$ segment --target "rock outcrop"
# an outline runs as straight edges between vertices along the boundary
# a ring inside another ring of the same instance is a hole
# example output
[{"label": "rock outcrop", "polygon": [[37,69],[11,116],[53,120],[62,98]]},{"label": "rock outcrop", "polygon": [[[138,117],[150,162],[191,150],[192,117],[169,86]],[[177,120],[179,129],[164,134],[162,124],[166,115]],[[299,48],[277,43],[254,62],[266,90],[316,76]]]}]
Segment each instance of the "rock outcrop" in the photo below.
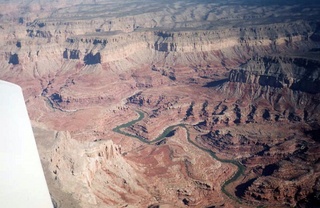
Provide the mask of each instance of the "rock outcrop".
[{"label": "rock outcrop", "polygon": [[[319,61],[299,58],[267,57],[261,58],[255,57],[239,67],[240,69],[231,70],[229,74],[229,82],[224,83],[220,88],[221,92],[234,97],[252,102],[258,103],[262,99],[266,100],[269,104],[264,103],[264,112],[262,115],[263,119],[270,120],[272,116],[274,120],[279,120],[281,112],[285,113],[288,109],[287,119],[291,121],[298,120],[304,120],[311,123],[317,120],[319,110],[319,106],[315,100],[319,99],[319,90],[320,82],[319,77],[320,65]],[[252,112],[247,115],[243,115],[242,118],[248,116],[252,118],[254,112]],[[278,117],[273,111],[271,114],[271,109],[278,112]]]},{"label": "rock outcrop", "polygon": [[[148,193],[142,189],[141,184],[144,183],[133,168],[125,161],[121,154],[121,147],[114,144],[111,140],[105,141],[97,139],[91,142],[80,142],[73,140],[68,132],[58,132],[56,136],[50,157],[49,168],[51,172],[52,176],[64,192],[69,193],[85,207],[96,205],[97,206],[113,206],[127,203],[126,199],[130,198],[136,203],[145,197],[149,197]],[[121,196],[123,193],[126,197]]]},{"label": "rock outcrop", "polygon": [[[217,61],[225,65],[232,60],[242,61],[258,54],[262,56],[297,49],[305,52],[315,50],[320,47],[316,37],[319,29],[318,23],[309,20],[307,13],[304,20],[293,20],[287,23],[279,21],[271,22],[271,18],[266,14],[261,13],[261,18],[269,18],[270,22],[258,24],[253,22],[258,21],[249,18],[252,24],[238,24],[241,19],[249,17],[241,12],[237,18],[224,15],[220,18],[214,11],[218,9],[213,5],[209,4],[207,10],[200,4],[194,10],[195,16],[190,21],[190,26],[182,24],[185,20],[173,11],[160,11],[156,13],[143,12],[132,17],[122,17],[116,18],[106,16],[107,20],[98,16],[93,20],[86,20],[86,15],[79,4],[68,12],[70,16],[64,16],[65,9],[56,10],[50,17],[26,21],[28,22],[16,25],[14,40],[18,40],[20,47],[16,46],[17,41],[5,42],[1,49],[20,58],[18,62],[16,58],[3,57],[6,63],[22,63],[24,67],[30,70],[35,67],[39,70],[45,70],[44,64],[52,66],[70,59],[80,60],[87,65],[102,63],[114,63],[121,68],[133,65],[126,59],[131,59],[140,64],[150,64],[155,61],[164,61],[169,64],[182,64],[188,62],[193,64]],[[168,15],[172,16],[171,22],[159,19],[159,15],[164,17]],[[225,26],[220,23],[229,18],[235,21]],[[11,34],[3,34],[3,41]],[[77,12],[83,13],[83,17],[79,18]],[[200,18],[205,19],[201,27]],[[68,4],[76,4],[77,2],[68,2]],[[189,13],[186,7],[184,13]],[[97,16],[103,14],[97,12]],[[4,25],[4,29],[10,25]],[[190,31],[188,27],[194,27]]]},{"label": "rock outcrop", "polygon": [[231,71],[229,77],[229,82],[237,82],[251,84],[258,84],[261,86],[267,86],[277,88],[283,88],[285,87],[293,90],[298,91],[314,94],[319,93],[320,81],[319,77],[320,66],[320,62],[316,60],[311,60],[300,58],[266,57],[260,58],[255,58],[251,59],[246,63],[240,66],[241,69]]}]

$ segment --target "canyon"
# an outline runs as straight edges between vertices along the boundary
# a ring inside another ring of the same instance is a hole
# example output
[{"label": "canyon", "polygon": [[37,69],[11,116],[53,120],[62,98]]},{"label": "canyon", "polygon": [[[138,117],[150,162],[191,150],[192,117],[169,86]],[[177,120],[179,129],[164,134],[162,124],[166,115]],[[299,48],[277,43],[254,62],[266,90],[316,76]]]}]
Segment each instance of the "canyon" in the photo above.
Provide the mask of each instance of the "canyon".
[{"label": "canyon", "polygon": [[319,160],[320,98],[320,3],[311,0],[303,1],[253,1],[249,0],[207,1],[165,1],[140,0],[134,1],[86,0],[26,1],[0,1],[0,79],[16,83],[22,87],[49,190],[55,207],[237,207],[318,207],[320,203],[320,164]]}]

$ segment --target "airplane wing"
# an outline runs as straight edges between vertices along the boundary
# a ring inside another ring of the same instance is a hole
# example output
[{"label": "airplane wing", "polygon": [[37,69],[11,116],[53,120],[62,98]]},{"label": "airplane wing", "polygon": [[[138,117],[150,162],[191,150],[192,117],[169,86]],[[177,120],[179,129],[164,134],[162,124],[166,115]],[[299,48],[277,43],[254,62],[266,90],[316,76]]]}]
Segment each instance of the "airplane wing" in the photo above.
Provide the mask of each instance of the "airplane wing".
[{"label": "airplane wing", "polygon": [[0,80],[0,207],[5,208],[51,208],[53,207],[41,164],[33,133],[21,88],[17,85]]}]

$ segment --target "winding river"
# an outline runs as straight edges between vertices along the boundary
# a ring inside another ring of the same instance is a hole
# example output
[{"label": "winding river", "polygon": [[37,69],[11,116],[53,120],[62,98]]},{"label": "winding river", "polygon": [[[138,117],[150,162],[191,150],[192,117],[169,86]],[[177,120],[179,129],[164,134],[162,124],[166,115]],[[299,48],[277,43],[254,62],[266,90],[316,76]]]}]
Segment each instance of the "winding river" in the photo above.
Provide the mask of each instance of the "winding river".
[{"label": "winding river", "polygon": [[232,199],[239,203],[241,203],[240,199],[239,199],[230,193],[226,190],[226,186],[235,181],[244,173],[245,168],[242,164],[235,160],[223,159],[220,158],[216,156],[215,152],[200,146],[190,139],[190,136],[189,131],[185,124],[179,124],[170,126],[165,129],[162,134],[155,139],[151,141],[148,141],[143,138],[138,136],[121,130],[123,128],[129,127],[134,124],[144,119],[144,113],[141,111],[136,111],[140,117],[136,119],[124,124],[120,125],[113,129],[113,131],[127,136],[135,138],[146,144],[153,144],[159,141],[160,141],[166,137],[177,127],[181,127],[186,129],[188,142],[189,142],[199,149],[206,152],[213,158],[223,163],[229,163],[234,165],[238,168],[236,172],[234,173],[232,177],[231,177],[222,184],[221,188],[222,192]]}]

